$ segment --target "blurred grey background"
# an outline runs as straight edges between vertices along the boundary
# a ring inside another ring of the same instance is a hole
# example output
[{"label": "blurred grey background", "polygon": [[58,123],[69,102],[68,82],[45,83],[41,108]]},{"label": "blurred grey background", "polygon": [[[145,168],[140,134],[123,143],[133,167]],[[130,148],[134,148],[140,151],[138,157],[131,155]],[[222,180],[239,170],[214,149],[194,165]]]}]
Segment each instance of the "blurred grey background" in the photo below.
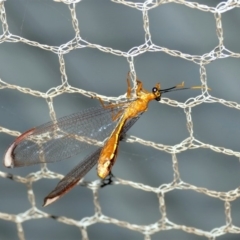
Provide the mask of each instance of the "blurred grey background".
[{"label": "blurred grey background", "polygon": [[[149,11],[150,30],[153,42],[160,46],[194,55],[202,55],[209,52],[217,46],[216,24],[213,13],[192,9],[180,4],[168,3]],[[144,44],[144,31],[141,11],[106,0],[84,0],[77,4],[76,10],[81,37],[87,41],[127,52],[130,48]],[[43,44],[58,46],[71,40],[74,36],[70,13],[67,5],[49,0],[7,0],[4,4],[6,10],[8,27],[11,33]],[[102,52],[97,49],[85,48],[72,51],[64,56],[69,85],[108,96],[118,96],[126,92],[126,76],[130,66],[125,58]],[[0,46],[0,78],[5,82],[44,92],[61,84],[58,56],[50,52],[21,43],[2,42]],[[220,154],[207,149],[195,149],[177,155],[182,180],[197,186],[219,191],[231,191],[240,185],[240,163],[236,157]],[[173,175],[171,155],[139,144],[121,143],[118,159],[112,171],[117,177],[155,187],[172,181]],[[156,194],[121,185],[105,187],[98,192],[103,214],[133,224],[147,225],[155,222],[161,218],[158,199]],[[165,195],[168,219],[172,222],[208,231],[225,224],[224,202],[196,192],[175,190]],[[187,86],[200,85],[199,66],[192,62],[170,56],[163,52],[145,53],[135,58],[135,68],[138,78],[142,80],[146,89],[150,90],[159,81],[164,89],[184,81]],[[203,142],[239,151],[240,130],[239,126],[240,112],[216,103],[197,106],[192,111],[195,137]],[[169,145],[177,144],[189,136],[186,126],[186,119],[183,109],[175,108],[153,102],[149,109],[131,129],[129,134],[154,142]],[[47,104],[44,99],[38,98],[9,89],[0,89],[0,126],[5,128],[22,132],[50,120]],[[78,186],[54,204],[46,208],[41,207],[44,198],[57,184],[57,180],[43,179],[33,184],[33,188],[38,208],[50,214],[69,217],[77,220],[94,215],[92,191],[87,188]],[[207,83],[212,88],[211,96],[240,103],[240,67],[238,58],[218,59],[207,66]],[[23,222],[23,226],[26,239],[82,239],[80,230],[73,226],[66,225],[51,219],[41,219]],[[0,178],[0,212],[15,214],[24,212],[30,208],[26,186],[4,178]],[[222,22],[225,46],[231,51],[240,53],[240,9],[237,8],[222,14]],[[62,94],[54,99],[54,108],[58,118],[93,106],[98,106],[99,102],[77,94]],[[103,224],[99,223],[87,228],[89,239],[143,239],[143,235],[112,224]],[[155,233],[151,239],[171,239],[198,240],[207,238],[174,230]],[[0,220],[0,240],[17,239],[16,223]],[[77,156],[69,160],[49,165],[50,170],[65,174],[81,160],[82,156]],[[184,103],[188,98],[198,96],[199,91],[179,91],[164,96]],[[39,170],[39,166],[17,169],[5,169],[1,163],[0,171],[25,176],[31,172]],[[0,155],[2,156],[15,137],[0,132]],[[232,218],[235,225],[240,226],[239,208],[240,202],[237,198],[232,204]],[[95,167],[84,179],[94,181],[97,177]],[[198,1],[199,3],[215,7],[220,1]],[[227,234],[218,239],[239,239],[239,235]]]}]

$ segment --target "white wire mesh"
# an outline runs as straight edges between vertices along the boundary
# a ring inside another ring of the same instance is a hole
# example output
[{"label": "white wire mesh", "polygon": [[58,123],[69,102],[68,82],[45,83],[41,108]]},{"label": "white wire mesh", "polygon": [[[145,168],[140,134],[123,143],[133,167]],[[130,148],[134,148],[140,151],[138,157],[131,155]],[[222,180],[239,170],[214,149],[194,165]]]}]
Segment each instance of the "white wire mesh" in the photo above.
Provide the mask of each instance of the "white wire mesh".
[{"label": "white wire mesh", "polygon": [[[89,98],[97,93],[105,100],[120,100],[125,96],[120,92],[115,94],[114,90],[124,87],[126,74],[130,70],[133,76],[138,76],[148,88],[156,84],[146,85],[160,73],[162,79],[167,79],[168,83],[161,82],[162,86],[171,87],[186,79],[186,85],[200,85],[213,88],[210,96],[206,91],[181,92],[174,95],[183,102],[163,97],[162,102],[166,107],[158,105],[152,115],[148,112],[150,118],[157,123],[157,129],[148,131],[157,137],[149,141],[143,129],[152,127],[149,121],[138,123],[141,127],[134,136],[130,136],[127,140],[131,146],[141,144],[139,149],[128,149],[125,158],[133,158],[135,153],[140,162],[134,163],[134,172],[139,164],[145,164],[149,166],[140,173],[146,177],[139,182],[131,179],[131,174],[125,178],[117,178],[114,186],[102,190],[95,174],[94,180],[81,182],[80,185],[89,188],[92,194],[85,202],[83,198],[88,194],[81,188],[76,188],[74,195],[65,196],[73,200],[65,204],[61,199],[53,207],[41,208],[41,201],[47,192],[53,190],[48,186],[52,179],[59,179],[63,176],[60,170],[51,170],[45,167],[31,168],[29,175],[21,169],[10,170],[0,167],[1,194],[0,223],[0,235],[2,239],[67,239],[61,231],[63,228],[69,239],[109,239],[113,236],[117,239],[219,239],[223,235],[228,239],[238,239],[240,220],[237,216],[239,201],[239,165],[238,160],[240,156],[238,140],[239,134],[237,123],[240,98],[238,96],[239,82],[238,67],[240,54],[238,40],[240,19],[239,14],[240,1],[213,2],[205,4],[188,1],[150,1],[134,2],[121,0],[109,1],[57,1],[19,1],[19,11],[23,12],[17,19],[16,4],[13,0],[0,1],[0,15],[2,26],[0,38],[0,51],[2,51],[0,89],[2,97],[2,122],[0,126],[1,139],[6,148],[14,139],[8,136],[18,136],[20,132],[32,127],[33,115],[38,113],[42,103],[31,102],[38,98],[47,102],[43,104],[44,111],[34,123],[40,124],[48,120],[43,117],[48,112],[52,119],[56,118],[58,107],[62,109],[67,99],[60,100],[60,96],[75,96],[76,108],[81,109],[79,105],[79,95]],[[144,194],[151,193],[157,204],[151,207],[151,200],[143,198],[145,203],[135,196],[138,216],[143,222],[130,217],[132,207],[119,204],[133,201],[128,194],[134,189],[140,189]],[[216,185],[210,183],[207,187],[197,180],[198,169],[194,172],[189,165],[194,164],[198,166],[200,160],[205,166],[204,172],[200,170],[202,179],[211,179],[219,171],[218,178],[224,180]],[[24,59],[18,58],[16,67],[11,60],[18,54],[32,62],[36,67],[35,71],[28,66],[12,78],[11,73],[21,69]],[[171,176],[165,179],[159,178],[165,172],[161,158],[170,160],[169,155],[172,160]],[[186,115],[174,115],[176,126],[166,127],[170,132],[164,129],[171,114],[168,109],[177,109]],[[71,211],[86,208],[86,204],[93,204],[93,210],[79,215],[70,215]],[[38,78],[38,73],[46,70],[51,76],[45,82],[44,77]],[[31,119],[29,125],[18,128],[19,121],[24,122],[26,117]],[[156,173],[157,184],[148,184],[148,178]],[[106,16],[106,33],[98,14]],[[176,218],[172,213],[177,205],[183,206]],[[118,213],[108,214],[105,208],[118,208]],[[173,130],[186,127],[188,132],[184,135]],[[163,141],[169,135],[176,139],[168,144]],[[56,21],[57,28],[53,27],[49,32],[43,31]],[[189,29],[177,28],[178,20],[180,25],[184,22]],[[13,123],[4,120],[6,115],[16,119]],[[193,180],[188,182],[186,172],[192,172]],[[118,186],[127,186],[131,189],[124,193],[124,189],[119,190]],[[47,179],[40,187],[39,192],[33,187]],[[118,196],[119,203],[111,206],[111,201],[118,200],[113,196]],[[147,155],[147,161],[141,161],[141,153]],[[225,167],[223,172],[218,169],[218,162]],[[63,223],[64,225],[51,226],[54,221]],[[28,95],[32,98],[24,99],[21,106],[21,97]],[[161,119],[155,116],[156,111],[161,111]],[[48,27],[47,17],[48,13],[52,14]],[[28,47],[36,59],[31,60]],[[147,217],[153,213],[158,213],[159,217]],[[114,19],[119,17],[125,20],[120,23]],[[229,60],[219,65],[219,61],[225,58]],[[54,62],[49,69],[45,62]],[[51,220],[45,224],[37,219]],[[216,170],[207,175],[208,168]],[[30,21],[31,12],[34,16],[35,21]],[[151,173],[150,164],[157,171]],[[90,51],[91,58],[85,53],[86,49]],[[190,41],[196,33],[195,43]],[[181,37],[189,40],[185,45]],[[10,108],[16,105],[17,113]],[[160,168],[154,165],[155,159],[159,164]],[[41,38],[52,34],[53,38]],[[19,197],[19,191],[27,196]],[[213,125],[208,122],[212,115]],[[58,56],[59,66],[56,61],[54,56]],[[23,82],[17,79],[30,78]],[[20,51],[13,48],[18,44]],[[192,199],[192,192],[198,196]],[[108,77],[112,82],[104,82]],[[129,27],[131,32],[123,31]],[[83,55],[83,59],[74,58]],[[13,105],[7,105],[12,99]],[[18,110],[18,101],[22,109]],[[194,11],[189,16],[187,11]],[[183,126],[180,121],[185,118]],[[95,34],[100,27],[99,35]],[[203,211],[207,215],[200,216]],[[191,71],[198,72],[195,76]],[[55,14],[61,17],[55,19]],[[169,33],[169,39],[164,38]],[[208,40],[205,46],[201,44]],[[103,64],[105,58],[110,58]],[[181,75],[184,70],[187,75]],[[75,70],[77,75],[76,80],[74,74]],[[123,24],[118,30],[118,25]],[[107,225],[96,225],[103,223]]]}]

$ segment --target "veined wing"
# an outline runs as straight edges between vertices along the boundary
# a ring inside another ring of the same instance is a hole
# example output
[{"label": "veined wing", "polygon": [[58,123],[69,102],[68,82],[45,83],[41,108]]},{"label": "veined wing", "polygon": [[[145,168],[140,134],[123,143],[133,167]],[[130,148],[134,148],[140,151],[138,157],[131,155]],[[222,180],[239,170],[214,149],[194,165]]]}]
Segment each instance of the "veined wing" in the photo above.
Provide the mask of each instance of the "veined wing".
[{"label": "veined wing", "polygon": [[[51,192],[45,197],[43,206],[46,206],[52,203],[58,199],[72,189],[92,168],[97,162],[99,158],[102,148],[100,147],[87,157],[70,171],[57,185],[53,191]],[[141,114],[131,119],[124,125],[120,138],[122,139],[127,131],[131,128],[131,127],[139,118]]]},{"label": "veined wing", "polygon": [[118,112],[123,110],[128,106],[127,102],[126,105],[121,105],[115,108],[107,108],[99,107],[91,108],[60,118],[54,122],[49,122],[38,127],[29,130],[18,137],[9,148],[6,152],[4,159],[4,165],[7,167],[17,167],[33,165],[34,164],[47,162],[47,163],[59,161],[76,155],[91,145],[99,145],[109,136],[116,126],[119,121],[112,121],[112,116],[116,115]]},{"label": "veined wing", "polygon": [[[57,185],[53,191],[52,191],[44,198],[44,202],[43,206],[46,206],[54,202],[73,188],[97,163],[102,149],[103,148],[99,147],[92,153],[82,161],[69,172]],[[120,139],[122,139],[126,133],[139,118],[141,115],[140,113],[138,116],[133,118],[126,122],[121,133]]]}]

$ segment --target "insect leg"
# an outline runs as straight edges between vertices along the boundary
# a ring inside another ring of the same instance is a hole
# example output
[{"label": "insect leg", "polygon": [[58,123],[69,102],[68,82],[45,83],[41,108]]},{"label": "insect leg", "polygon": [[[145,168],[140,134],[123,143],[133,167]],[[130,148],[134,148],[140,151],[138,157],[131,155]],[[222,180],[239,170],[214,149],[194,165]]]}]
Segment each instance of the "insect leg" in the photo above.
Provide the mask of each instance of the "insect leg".
[{"label": "insect leg", "polygon": [[110,172],[108,176],[104,179],[101,180],[101,186],[100,187],[102,188],[108,185],[112,185],[114,181],[113,179],[116,177],[111,173],[113,172]]},{"label": "insect leg", "polygon": [[130,98],[131,94],[131,86],[129,76],[130,76],[130,72],[128,72],[127,79],[127,98]]}]

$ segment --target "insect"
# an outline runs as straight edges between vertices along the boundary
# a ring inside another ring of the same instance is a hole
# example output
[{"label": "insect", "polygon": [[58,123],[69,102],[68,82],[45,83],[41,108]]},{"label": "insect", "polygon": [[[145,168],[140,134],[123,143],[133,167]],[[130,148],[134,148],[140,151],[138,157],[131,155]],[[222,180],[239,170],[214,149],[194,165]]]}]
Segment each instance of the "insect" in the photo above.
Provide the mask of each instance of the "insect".
[{"label": "insect", "polygon": [[[171,88],[161,89],[159,83],[149,92],[143,88],[143,83],[137,79],[136,99],[127,101],[123,103],[106,105],[103,102],[99,97],[101,107],[87,109],[77,113],[47,123],[35,128],[30,129],[15,139],[6,152],[4,158],[4,163],[5,167],[16,167],[27,166],[39,163],[49,163],[58,161],[69,158],[81,152],[91,146],[96,146],[96,150],[81,162],[73,169],[57,184],[56,188],[45,197],[43,206],[46,206],[54,202],[74,187],[98,161],[97,172],[99,177],[103,179],[109,175],[116,160],[118,150],[119,142],[124,135],[129,129],[139,118],[141,114],[147,110],[149,102],[153,100],[160,101],[162,94],[173,91],[188,89],[202,89],[201,85],[188,88],[184,88],[184,82]],[[127,98],[130,99],[131,91],[130,81],[127,77]],[[104,140],[104,146],[101,145]]]}]

